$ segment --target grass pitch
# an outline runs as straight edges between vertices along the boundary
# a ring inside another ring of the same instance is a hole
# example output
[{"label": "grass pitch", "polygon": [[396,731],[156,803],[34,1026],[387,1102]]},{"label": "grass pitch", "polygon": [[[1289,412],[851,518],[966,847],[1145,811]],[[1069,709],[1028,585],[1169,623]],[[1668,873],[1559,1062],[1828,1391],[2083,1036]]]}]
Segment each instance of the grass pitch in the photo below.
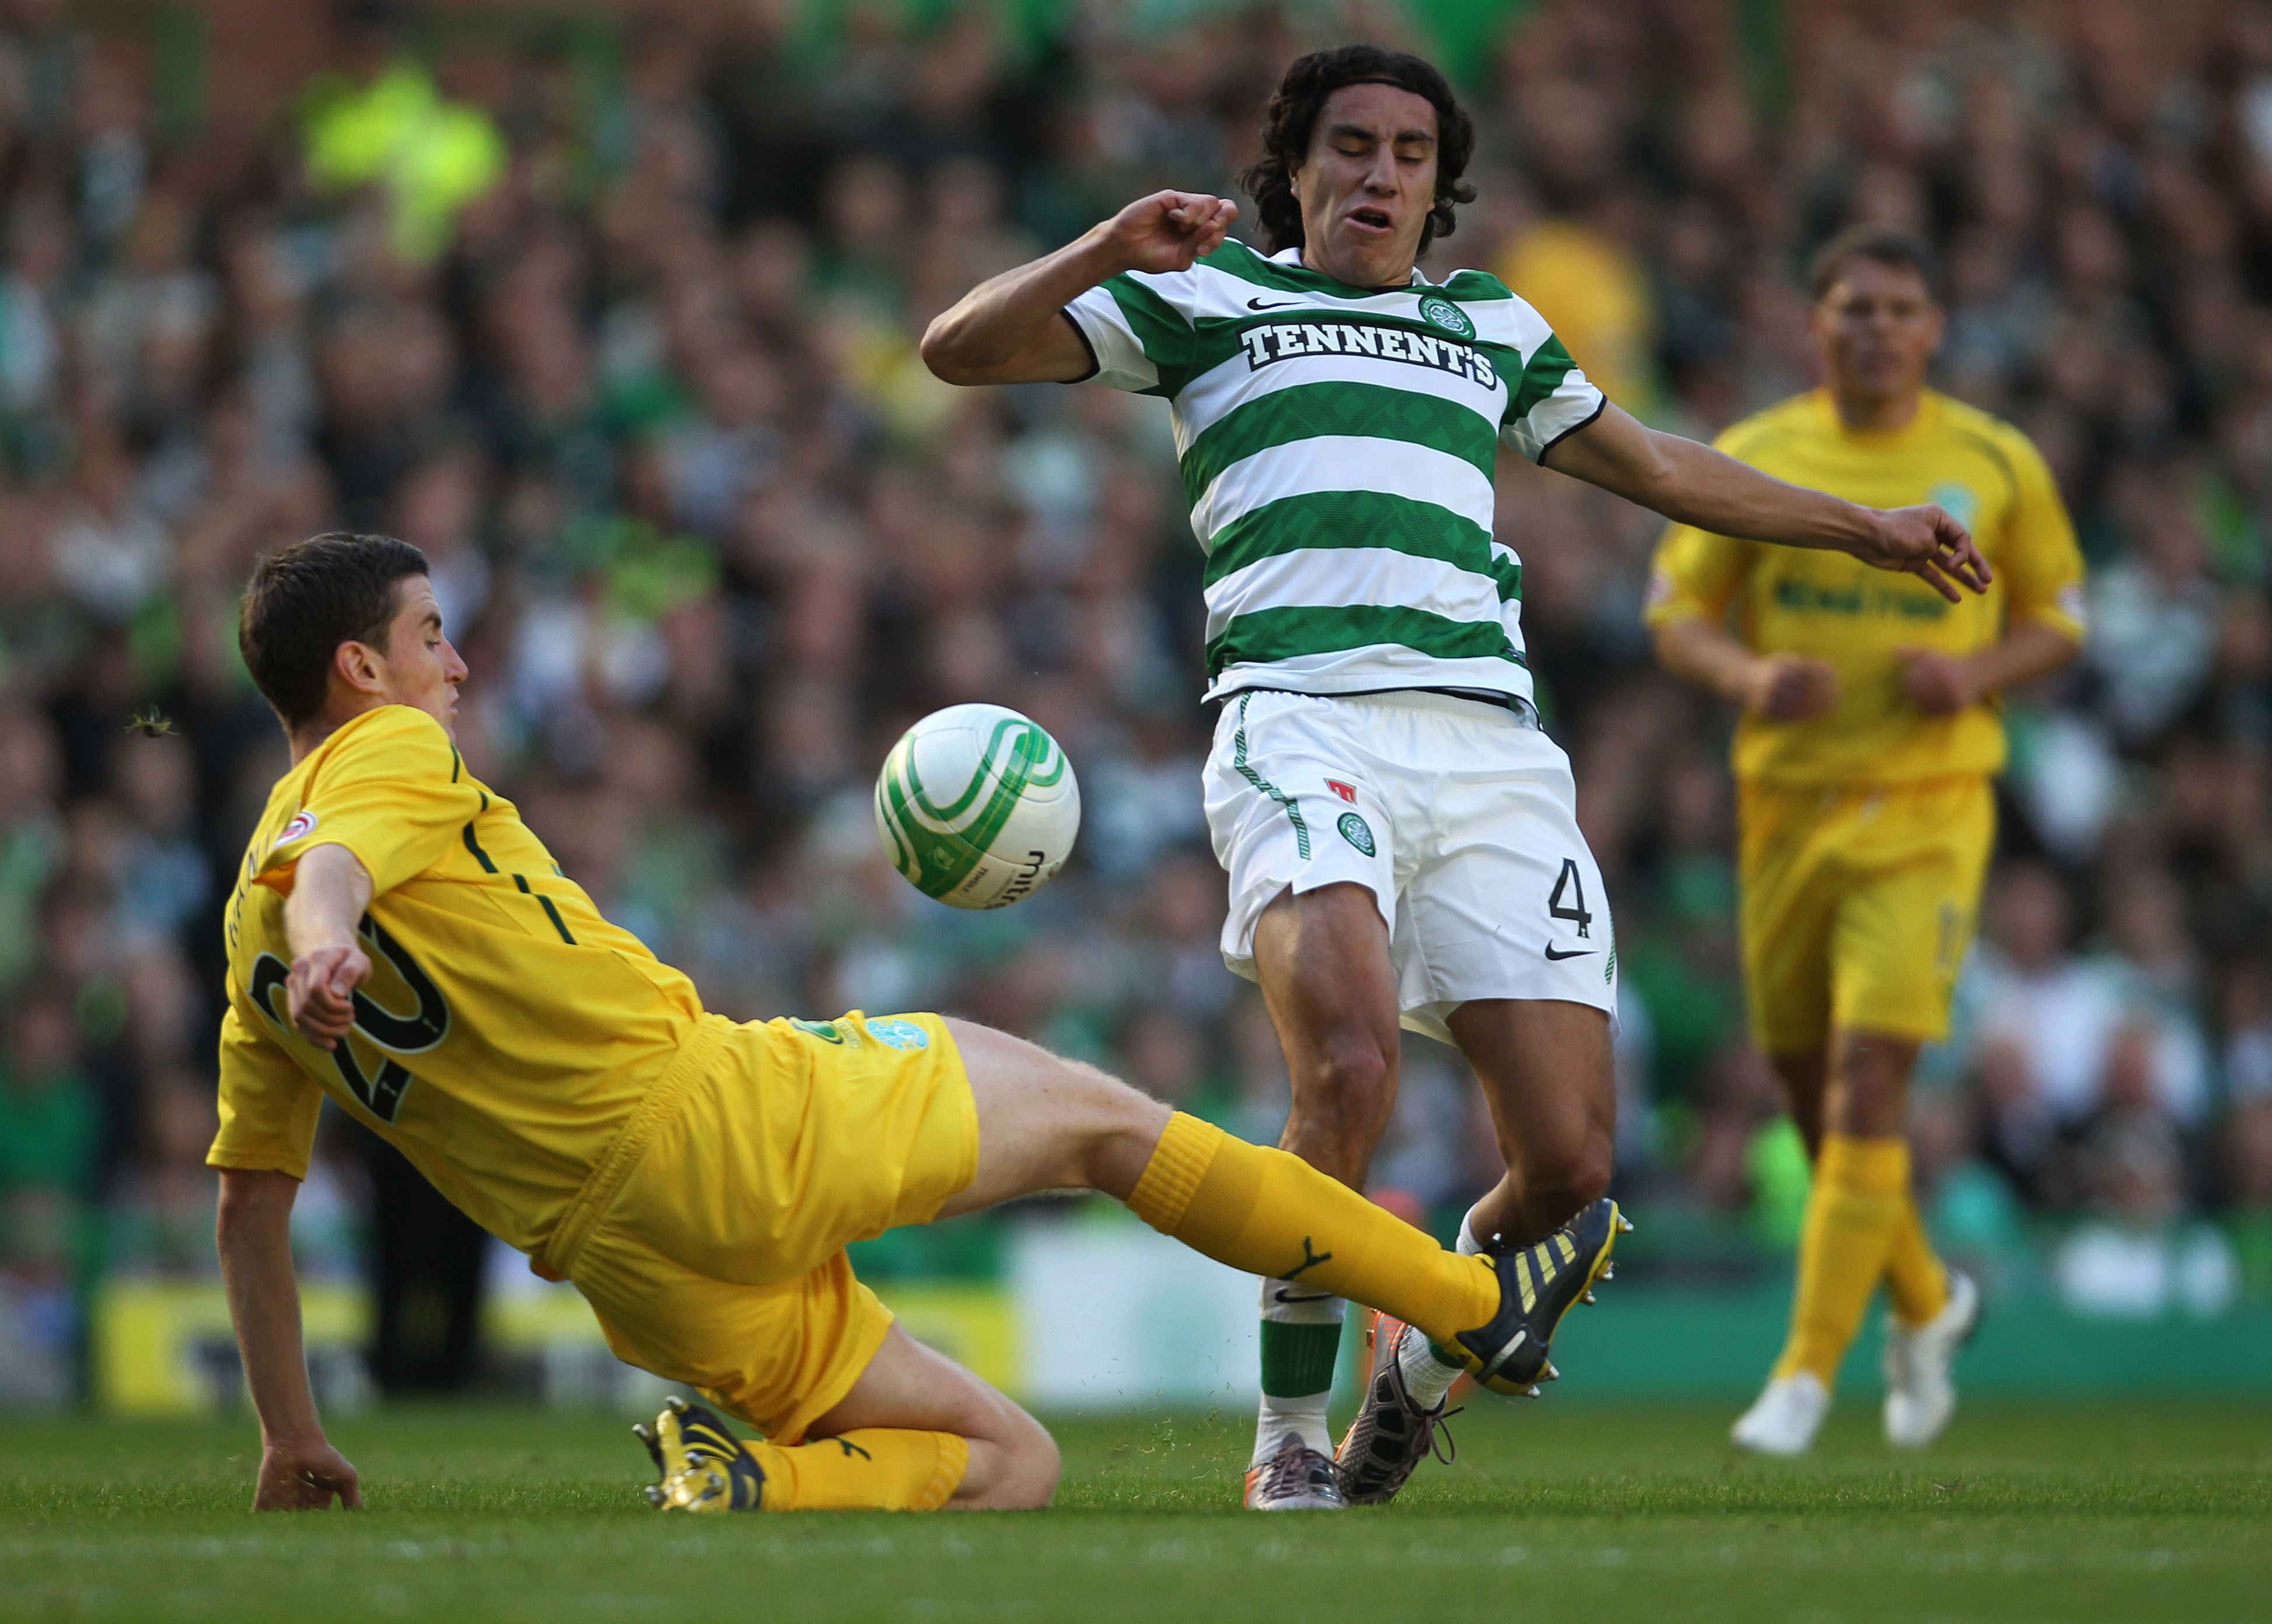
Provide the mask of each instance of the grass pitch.
[{"label": "grass pitch", "polygon": [[2272,1616],[2272,1404],[1969,1408],[1942,1447],[1919,1458],[1890,1456],[1861,1405],[1841,1409],[1810,1460],[1790,1466],[1736,1459],[1723,1444],[1726,1407],[1483,1401],[1459,1420],[1459,1464],[1426,1467],[1393,1508],[1258,1519],[1236,1506],[1250,1424],[1244,1416],[1058,1419],[1068,1469],[1058,1508],[1041,1514],[664,1518],[637,1495],[646,1463],[620,1419],[493,1408],[399,1410],[340,1420],[333,1436],[362,1470],[370,1512],[254,1518],[246,1509],[256,1440],[250,1423],[127,1424],[71,1419],[0,1422],[0,1619],[449,1620],[533,1621],[742,1616],[796,1620],[1147,1620],[1436,1616],[1553,1620],[2261,1620]]}]

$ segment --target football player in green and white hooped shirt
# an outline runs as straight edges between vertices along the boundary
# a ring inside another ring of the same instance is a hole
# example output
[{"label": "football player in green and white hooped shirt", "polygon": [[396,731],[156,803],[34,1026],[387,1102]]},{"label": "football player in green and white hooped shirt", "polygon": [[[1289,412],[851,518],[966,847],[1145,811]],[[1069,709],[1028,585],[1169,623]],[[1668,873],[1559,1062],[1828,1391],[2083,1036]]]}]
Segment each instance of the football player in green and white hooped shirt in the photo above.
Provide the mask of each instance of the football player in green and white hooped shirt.
[{"label": "football player in green and white hooped shirt", "polygon": [[[1984,585],[1986,570],[1962,526],[1934,507],[1880,511],[1775,480],[1699,443],[1650,430],[1603,399],[1533,309],[1491,276],[1469,271],[1431,284],[1415,263],[1474,190],[1461,182],[1474,131],[1439,71],[1406,54],[1354,45],[1311,54],[1291,65],[1267,110],[1262,160],[1242,179],[1257,201],[1267,255],[1229,239],[1232,202],[1170,190],[1137,200],[1066,248],[980,285],[930,326],[922,353],[939,377],[961,384],[1090,381],[1169,398],[1192,525],[1206,552],[1207,697],[1222,704],[1205,786],[1213,843],[1231,884],[1222,947],[1230,967],[1259,981],[1290,1069],[1293,1107],[1282,1145],[1359,1188],[1396,1092],[1399,1023],[1456,1044],[1486,1091],[1507,1173],[1468,1214],[1460,1242],[1518,1273],[1536,1308],[1522,1379],[1551,1377],[1546,1346],[1557,1323],[1605,1268],[1617,1220],[1611,1203],[1616,942],[1598,870],[1576,823],[1568,758],[1536,726],[1520,625],[1520,561],[1492,529],[1494,453],[1501,446],[1712,533],[1848,552],[1878,567],[1921,574],[1947,598]],[[1302,1259],[1262,1285],[1262,1411],[1245,1502],[1259,1509],[1324,1508],[1392,1497],[1430,1447],[1455,1370],[1404,1325],[1381,1321],[1364,1404],[1335,1459],[1326,1416],[1342,1305],[1302,1284]]]}]

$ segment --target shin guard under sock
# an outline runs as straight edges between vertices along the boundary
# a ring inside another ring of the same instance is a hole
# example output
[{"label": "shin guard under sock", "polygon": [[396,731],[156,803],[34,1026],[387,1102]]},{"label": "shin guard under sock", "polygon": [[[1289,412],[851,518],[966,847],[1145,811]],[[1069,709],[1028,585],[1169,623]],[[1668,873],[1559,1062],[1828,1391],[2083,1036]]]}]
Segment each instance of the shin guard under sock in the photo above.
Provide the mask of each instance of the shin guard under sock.
[{"label": "shin guard under sock", "polygon": [[765,1511],[826,1509],[933,1510],[944,1506],[961,1481],[968,1464],[968,1442],[955,1434],[886,1428],[861,1428],[789,1448],[754,1440],[747,1445],[766,1474],[760,1509]]},{"label": "shin guard under sock", "polygon": [[1491,1320],[1500,1301],[1496,1272],[1484,1260],[1442,1250],[1432,1239],[1288,1152],[1246,1144],[1188,1114],[1173,1114],[1127,1204],[1152,1226],[1232,1267],[1367,1304],[1404,1319],[1442,1343]]}]

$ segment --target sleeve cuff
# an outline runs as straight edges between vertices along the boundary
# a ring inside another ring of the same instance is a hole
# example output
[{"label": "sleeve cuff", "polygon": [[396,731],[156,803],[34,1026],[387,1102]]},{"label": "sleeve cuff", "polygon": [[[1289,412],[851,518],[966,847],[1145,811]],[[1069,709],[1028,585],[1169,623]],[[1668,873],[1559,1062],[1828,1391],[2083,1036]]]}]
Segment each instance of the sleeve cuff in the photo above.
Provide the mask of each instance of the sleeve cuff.
[{"label": "sleeve cuff", "polygon": [[1558,432],[1541,443],[1536,460],[1543,463],[1544,457],[1555,447],[1572,436],[1594,423],[1603,413],[1608,404],[1606,394],[1597,392],[1597,398],[1592,410],[1581,419]]},{"label": "sleeve cuff", "polygon": [[1063,307],[1062,313],[1078,337],[1087,357],[1087,369],[1079,377],[1061,381],[1068,384],[1085,383],[1095,379],[1102,369],[1095,346],[1072,306]]},{"label": "sleeve cuff", "polygon": [[205,1165],[217,1170],[250,1172],[278,1172],[304,1183],[309,1169],[308,1159],[295,1159],[287,1153],[274,1152],[265,1154],[247,1151],[243,1151],[226,1150],[217,1146],[209,1151]]}]

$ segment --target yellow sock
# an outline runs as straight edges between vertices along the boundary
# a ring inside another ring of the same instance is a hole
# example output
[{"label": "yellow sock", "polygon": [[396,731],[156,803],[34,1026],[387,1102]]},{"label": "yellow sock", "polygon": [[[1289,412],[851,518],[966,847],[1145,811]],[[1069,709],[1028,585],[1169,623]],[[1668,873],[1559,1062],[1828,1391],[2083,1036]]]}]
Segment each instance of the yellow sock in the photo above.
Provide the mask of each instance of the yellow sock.
[{"label": "yellow sock", "polygon": [[1408,1321],[1440,1343],[1484,1323],[1496,1312],[1499,1299],[1496,1273],[1484,1260],[1444,1250],[1430,1237],[1286,1151],[1250,1144],[1190,1115],[1175,1113],[1127,1204],[1147,1223],[1221,1263],[1263,1277],[1297,1279],[1305,1287],[1353,1300]]},{"label": "yellow sock", "polygon": [[760,1509],[765,1511],[833,1509],[930,1510],[943,1506],[963,1478],[968,1464],[968,1441],[954,1434],[865,1427],[790,1448],[753,1439],[746,1444],[766,1474]]},{"label": "yellow sock", "polygon": [[1779,1377],[1809,1370],[1830,1386],[1881,1274],[1908,1200],[1909,1148],[1905,1138],[1859,1139],[1833,1133],[1824,1135],[1803,1226],[1797,1268],[1797,1285],[1789,1338],[1773,1373]]},{"label": "yellow sock", "polygon": [[1920,1327],[1940,1313],[1949,1296],[1947,1270],[1933,1249],[1913,1197],[1905,1199],[1887,1258],[1885,1278],[1895,1314],[1905,1326]]}]

